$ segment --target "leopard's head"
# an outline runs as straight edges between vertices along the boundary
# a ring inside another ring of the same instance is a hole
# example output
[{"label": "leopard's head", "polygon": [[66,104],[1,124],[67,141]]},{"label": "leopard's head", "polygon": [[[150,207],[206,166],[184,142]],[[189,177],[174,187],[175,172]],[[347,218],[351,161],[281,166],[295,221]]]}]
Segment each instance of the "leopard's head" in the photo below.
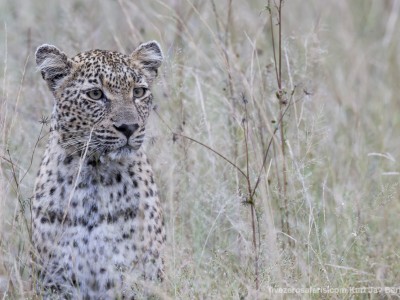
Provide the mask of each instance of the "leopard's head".
[{"label": "leopard's head", "polygon": [[36,52],[36,62],[39,70],[54,96],[55,102],[53,113],[52,128],[58,135],[58,140],[60,144],[70,155],[81,154],[86,150],[88,155],[96,154],[102,156],[106,155],[113,158],[124,157],[134,152],[140,148],[144,139],[146,122],[152,107],[152,98],[151,87],[163,59],[161,48],[157,42],[151,41],[140,45],[131,55],[126,55],[116,52],[100,50],[94,50],[81,53],[71,58],[54,46],[45,44],[39,47]]}]

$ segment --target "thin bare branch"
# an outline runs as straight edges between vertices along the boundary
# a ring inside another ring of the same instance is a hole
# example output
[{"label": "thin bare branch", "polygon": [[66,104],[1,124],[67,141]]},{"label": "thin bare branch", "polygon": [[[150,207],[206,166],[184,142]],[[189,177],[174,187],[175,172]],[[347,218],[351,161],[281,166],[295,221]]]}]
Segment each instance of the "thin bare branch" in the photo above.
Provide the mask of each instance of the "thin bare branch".
[{"label": "thin bare branch", "polygon": [[189,140],[194,142],[202,146],[211,151],[227,162],[235,168],[240,173],[246,178],[247,178],[247,175],[234,163],[226,157],[217,151],[213,149],[207,145],[203,143],[185,135],[178,133],[174,132],[171,128],[163,119],[158,113],[159,112],[155,111],[156,114],[159,118],[166,126],[173,135],[182,137]]}]

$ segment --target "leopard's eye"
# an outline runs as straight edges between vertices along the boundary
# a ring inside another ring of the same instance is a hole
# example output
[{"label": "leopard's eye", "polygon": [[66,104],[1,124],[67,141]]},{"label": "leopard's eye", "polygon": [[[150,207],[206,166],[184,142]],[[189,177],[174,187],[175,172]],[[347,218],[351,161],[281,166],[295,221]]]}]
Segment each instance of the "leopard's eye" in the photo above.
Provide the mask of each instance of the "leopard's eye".
[{"label": "leopard's eye", "polygon": [[144,96],[146,92],[146,89],[144,88],[134,88],[133,91],[133,97],[136,98],[140,98]]},{"label": "leopard's eye", "polygon": [[102,98],[103,98],[103,93],[102,91],[98,89],[93,89],[95,90],[90,90],[92,91],[87,92],[87,96],[93,100],[98,100]]}]

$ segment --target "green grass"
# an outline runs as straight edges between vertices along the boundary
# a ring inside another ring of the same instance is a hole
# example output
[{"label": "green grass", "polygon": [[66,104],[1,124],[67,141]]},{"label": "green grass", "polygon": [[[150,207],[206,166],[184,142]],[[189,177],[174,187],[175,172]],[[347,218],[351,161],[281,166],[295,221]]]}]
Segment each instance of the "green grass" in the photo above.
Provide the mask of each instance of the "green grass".
[{"label": "green grass", "polygon": [[[296,86],[292,101],[283,119],[285,154],[282,155],[281,134],[269,15],[265,8],[267,1],[127,1],[44,1],[0,0],[0,217],[0,294],[11,299],[27,298],[32,295],[29,249],[29,200],[32,194],[35,175],[46,141],[47,126],[41,132],[40,118],[51,115],[52,97],[34,64],[34,50],[42,43],[54,44],[71,56],[79,52],[95,48],[117,50],[128,54],[142,41],[157,39],[164,49],[165,61],[154,89],[157,112],[152,115],[149,126],[147,148],[156,176],[164,207],[167,229],[167,277],[159,292],[162,298],[183,299],[255,299],[284,298],[284,294],[270,294],[270,287],[400,287],[400,228],[398,224],[400,209],[399,157],[400,105],[400,67],[399,4],[395,1],[356,0],[352,1],[284,1],[282,25],[282,85],[289,95]],[[191,137],[219,152],[247,174],[253,187],[260,173],[260,183],[254,198],[260,289],[256,291],[251,206],[242,203],[247,199],[247,179],[228,162],[201,145],[171,132]],[[351,294],[325,294],[326,298],[351,299]],[[271,138],[273,138],[264,169],[261,164]],[[296,297],[318,299],[318,295],[301,294]],[[283,173],[287,178],[286,193],[283,188]],[[276,17],[274,13],[273,25],[277,39]],[[356,299],[368,296],[357,294]]]}]

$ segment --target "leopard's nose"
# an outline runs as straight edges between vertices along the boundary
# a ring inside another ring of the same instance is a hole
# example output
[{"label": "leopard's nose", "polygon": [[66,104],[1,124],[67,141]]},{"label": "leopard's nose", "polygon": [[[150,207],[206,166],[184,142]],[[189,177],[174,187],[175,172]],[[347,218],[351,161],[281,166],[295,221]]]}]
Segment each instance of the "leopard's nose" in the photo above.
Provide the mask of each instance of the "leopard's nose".
[{"label": "leopard's nose", "polygon": [[125,135],[127,139],[139,128],[139,125],[137,124],[126,124],[118,125],[118,126],[114,124],[114,127],[119,131]]}]

